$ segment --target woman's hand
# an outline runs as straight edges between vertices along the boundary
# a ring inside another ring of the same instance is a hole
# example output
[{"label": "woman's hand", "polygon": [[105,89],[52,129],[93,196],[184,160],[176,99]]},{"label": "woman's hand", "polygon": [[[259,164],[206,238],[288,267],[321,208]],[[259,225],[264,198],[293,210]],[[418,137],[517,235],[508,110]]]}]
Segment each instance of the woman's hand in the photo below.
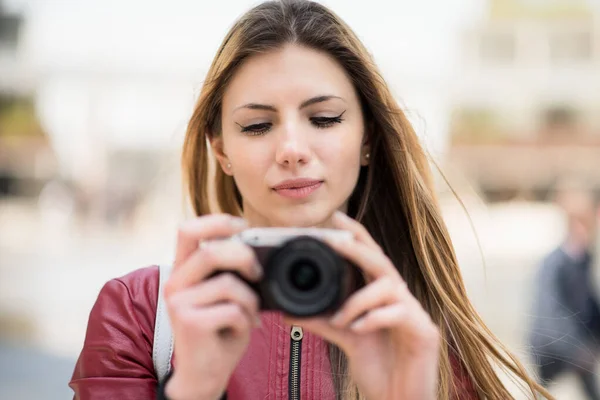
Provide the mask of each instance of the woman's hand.
[{"label": "woman's hand", "polygon": [[219,269],[235,271],[249,280],[256,280],[260,277],[261,271],[251,249],[239,242],[217,240],[237,233],[246,227],[245,222],[241,219],[222,214],[204,216],[190,221],[182,225],[179,231],[174,269],[166,284],[164,293],[174,336],[174,356],[177,364],[173,374],[166,387],[167,397],[174,400],[184,399],[218,399],[225,389],[230,376],[245,351],[250,339],[251,328],[258,324],[258,297],[243,281],[231,273],[224,273],[211,277]]},{"label": "woman's hand", "polygon": [[367,278],[367,284],[349,297],[336,315],[331,318],[292,319],[286,318],[287,322],[304,328],[339,346],[348,357],[350,374],[368,400],[431,400],[436,398],[436,386],[438,371],[438,356],[440,341],[438,329],[410,291],[394,266],[362,225],[339,212],[334,217],[334,227],[354,232],[354,239],[346,242],[329,242],[333,249],[362,269]]}]

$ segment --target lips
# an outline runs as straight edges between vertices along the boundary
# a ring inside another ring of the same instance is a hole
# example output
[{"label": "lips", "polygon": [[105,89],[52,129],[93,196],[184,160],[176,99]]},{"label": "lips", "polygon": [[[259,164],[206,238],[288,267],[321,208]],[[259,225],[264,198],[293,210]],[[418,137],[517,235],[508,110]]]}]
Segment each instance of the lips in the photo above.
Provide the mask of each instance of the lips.
[{"label": "lips", "polygon": [[274,190],[291,189],[299,189],[307,187],[314,186],[323,182],[318,180],[313,179],[303,178],[288,180],[284,181],[273,187]]},{"label": "lips", "polygon": [[303,178],[299,178],[301,179],[287,180],[282,182],[272,188],[276,193],[284,197],[294,199],[302,199],[307,197],[317,190],[322,185],[323,181],[313,179]]}]

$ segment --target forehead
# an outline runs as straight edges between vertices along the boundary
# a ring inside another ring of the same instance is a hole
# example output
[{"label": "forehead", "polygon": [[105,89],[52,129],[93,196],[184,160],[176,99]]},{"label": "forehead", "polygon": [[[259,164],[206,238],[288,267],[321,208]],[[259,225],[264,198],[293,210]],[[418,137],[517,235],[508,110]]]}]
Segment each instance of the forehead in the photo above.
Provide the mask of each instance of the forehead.
[{"label": "forehead", "polygon": [[343,97],[348,101],[357,100],[352,84],[343,67],[331,56],[323,52],[297,45],[287,45],[280,49],[250,57],[242,65],[236,72],[224,93],[223,105],[224,109],[232,109],[238,105],[253,102],[262,102],[270,104],[290,102],[301,102],[313,96],[328,94]]}]

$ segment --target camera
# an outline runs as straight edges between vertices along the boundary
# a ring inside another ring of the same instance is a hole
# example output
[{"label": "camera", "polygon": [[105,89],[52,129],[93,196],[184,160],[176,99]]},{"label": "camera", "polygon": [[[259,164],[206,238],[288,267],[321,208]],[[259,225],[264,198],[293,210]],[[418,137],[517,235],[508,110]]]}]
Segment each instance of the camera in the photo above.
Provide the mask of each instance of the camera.
[{"label": "camera", "polygon": [[351,232],[329,229],[307,228],[250,228],[233,237],[251,247],[263,269],[263,278],[258,282],[247,282],[258,294],[262,310],[278,310],[295,317],[307,317],[331,313],[337,310],[354,290],[361,277],[359,270],[346,259],[338,254],[324,242],[324,238],[335,238],[348,241],[352,236]]}]

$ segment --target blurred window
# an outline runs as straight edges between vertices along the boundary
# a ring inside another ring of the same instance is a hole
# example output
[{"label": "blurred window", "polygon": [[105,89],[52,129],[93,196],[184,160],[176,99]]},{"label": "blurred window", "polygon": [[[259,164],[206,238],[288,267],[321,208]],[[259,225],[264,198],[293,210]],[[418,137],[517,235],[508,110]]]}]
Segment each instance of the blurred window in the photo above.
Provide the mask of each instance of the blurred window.
[{"label": "blurred window", "polygon": [[587,31],[572,31],[568,32],[554,32],[550,34],[549,39],[550,57],[552,62],[556,64],[566,64],[584,62],[590,61],[592,56],[592,41],[591,32]]},{"label": "blurred window", "polygon": [[495,65],[512,63],[515,57],[516,49],[516,39],[514,33],[510,32],[492,32],[483,32],[480,41],[480,59],[486,64]]},{"label": "blurred window", "polygon": [[542,111],[541,121],[543,129],[542,133],[546,136],[561,137],[572,137],[578,135],[578,126],[580,118],[580,114],[578,110],[571,106],[567,105],[556,105],[548,107]]},{"label": "blurred window", "polygon": [[577,114],[576,110],[570,107],[566,106],[553,106],[545,110],[544,115],[544,119],[546,124],[554,126],[557,125],[571,125],[575,123],[577,119]]},{"label": "blurred window", "polygon": [[451,116],[451,135],[454,142],[470,143],[481,142],[493,142],[501,138],[503,134],[500,124],[500,118],[497,110],[481,107],[477,108],[467,107],[461,107],[452,111]]},{"label": "blurred window", "polygon": [[3,15],[0,9],[0,47],[13,51],[16,50],[17,44],[18,44],[19,28],[21,24],[21,19],[15,16]]}]

